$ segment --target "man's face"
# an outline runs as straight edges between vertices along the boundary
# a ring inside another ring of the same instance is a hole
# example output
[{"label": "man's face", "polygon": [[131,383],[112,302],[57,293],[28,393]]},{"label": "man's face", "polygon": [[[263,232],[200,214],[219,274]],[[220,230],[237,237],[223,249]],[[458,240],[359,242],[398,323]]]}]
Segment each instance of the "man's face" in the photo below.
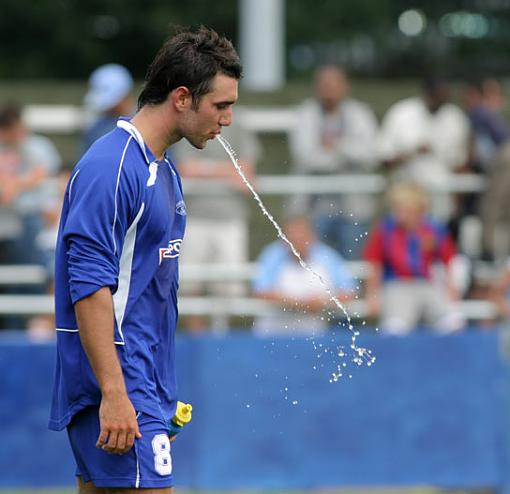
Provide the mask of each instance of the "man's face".
[{"label": "man's face", "polygon": [[315,239],[315,236],[309,221],[304,218],[295,218],[287,223],[285,226],[285,234],[291,243],[292,243],[303,258],[307,257]]},{"label": "man's face", "polygon": [[430,91],[425,94],[425,101],[428,108],[431,113],[435,113],[437,111],[445,104],[449,101],[450,93],[448,85],[442,82],[437,84],[437,86]]},{"label": "man's face", "polygon": [[21,120],[7,127],[0,129],[0,143],[9,146],[15,146],[19,144],[26,137],[27,133],[27,129],[25,125]]},{"label": "man's face", "polygon": [[232,106],[237,101],[238,95],[238,82],[235,78],[219,73],[213,79],[211,85],[211,91],[201,97],[197,108],[190,107],[182,116],[181,127],[182,135],[195,147],[202,150],[206,145],[207,141],[213,139],[220,134],[222,127],[230,125],[232,121]]},{"label": "man's face", "polygon": [[345,75],[339,70],[333,67],[325,67],[320,69],[315,78],[315,94],[317,99],[325,112],[330,112],[334,111],[339,103],[347,96],[348,90],[348,84]]}]

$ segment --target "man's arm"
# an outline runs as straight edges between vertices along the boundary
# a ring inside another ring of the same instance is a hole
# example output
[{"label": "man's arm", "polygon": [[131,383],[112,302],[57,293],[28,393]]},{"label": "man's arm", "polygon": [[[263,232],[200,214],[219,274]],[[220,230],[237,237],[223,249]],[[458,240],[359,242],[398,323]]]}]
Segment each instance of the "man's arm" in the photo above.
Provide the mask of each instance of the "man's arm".
[{"label": "man's arm", "polygon": [[78,323],[80,338],[91,366],[98,381],[102,395],[99,413],[100,423],[100,434],[97,441],[96,446],[110,453],[122,454],[127,452],[133,446],[135,437],[141,438],[134,408],[128,397],[123,375],[114,342],[114,317],[112,297],[109,287],[104,287],[91,295],[80,300],[75,305],[75,310]]},{"label": "man's arm", "polygon": [[371,262],[368,276],[366,280],[366,287],[365,296],[367,304],[368,312],[369,317],[375,317],[379,315],[381,308],[381,298],[382,274],[383,271],[381,263]]},{"label": "man's arm", "polygon": [[42,166],[37,166],[21,176],[8,177],[3,181],[2,200],[3,204],[11,204],[21,193],[39,186],[48,176],[47,170]]},{"label": "man's arm", "polygon": [[[329,307],[332,302],[331,297],[325,289],[322,294],[299,298],[297,297],[284,295],[276,291],[271,291],[262,291],[255,294],[257,297],[279,305],[287,310],[302,311],[316,313],[320,312]],[[354,294],[341,290],[333,294],[342,304],[354,299]]]},{"label": "man's arm", "polygon": [[[249,194],[250,192],[240,178],[236,170],[230,161],[209,159],[192,158],[182,161],[179,165],[179,170],[182,177],[215,180],[223,180],[227,182],[235,188]],[[247,179],[252,183],[255,178],[255,168],[253,163],[242,159],[239,159],[240,165]]]}]

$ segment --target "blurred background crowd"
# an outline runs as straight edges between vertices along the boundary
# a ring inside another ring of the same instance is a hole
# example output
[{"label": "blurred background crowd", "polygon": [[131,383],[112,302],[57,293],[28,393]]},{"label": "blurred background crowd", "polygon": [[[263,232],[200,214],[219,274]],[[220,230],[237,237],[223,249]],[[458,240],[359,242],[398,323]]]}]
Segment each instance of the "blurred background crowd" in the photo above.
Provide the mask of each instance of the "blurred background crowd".
[{"label": "blurred background crowd", "polygon": [[[474,327],[490,328],[510,317],[510,119],[508,115],[508,0],[457,2],[385,2],[324,2],[319,12],[304,0],[263,2],[257,54],[250,51],[257,43],[256,20],[243,21],[255,2],[219,1],[206,24],[230,36],[239,48],[247,71],[232,126],[223,130],[243,169],[307,264],[320,276],[313,276],[305,270],[260,212],[217,139],[199,152],[183,141],[167,151],[182,174],[188,214],[187,231],[181,254],[181,327],[189,332],[244,327],[261,335],[321,333],[344,318],[330,301],[332,294],[345,303],[352,317],[378,327],[382,333],[401,335],[423,328],[449,333]],[[55,240],[61,202],[72,166],[94,141],[112,129],[118,117],[133,115],[147,60],[174,24],[199,24],[200,0],[186,4],[153,0],[116,9],[116,2],[86,3],[47,0],[31,4],[8,0],[0,34],[4,39],[0,68],[0,305],[0,325],[5,329],[27,328],[34,340],[52,338],[51,290]],[[267,37],[274,42],[268,55],[262,44]],[[63,20],[51,28],[47,18]],[[19,30],[18,16],[27,29]]]}]

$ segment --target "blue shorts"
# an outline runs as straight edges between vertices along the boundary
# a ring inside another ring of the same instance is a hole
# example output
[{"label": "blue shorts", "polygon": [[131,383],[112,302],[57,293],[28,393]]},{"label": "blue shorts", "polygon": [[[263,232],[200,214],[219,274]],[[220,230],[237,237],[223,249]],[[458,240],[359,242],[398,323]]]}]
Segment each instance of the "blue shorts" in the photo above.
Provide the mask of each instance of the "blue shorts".
[{"label": "blue shorts", "polygon": [[76,414],[67,428],[69,438],[77,465],[76,474],[85,482],[92,481],[95,487],[106,487],[167,488],[173,486],[171,449],[168,434],[168,427],[164,421],[142,413],[137,414],[138,423],[142,438],[135,440],[135,444],[127,454],[120,455],[107,453],[95,446],[100,431],[99,422],[99,408],[95,406],[90,406]]}]

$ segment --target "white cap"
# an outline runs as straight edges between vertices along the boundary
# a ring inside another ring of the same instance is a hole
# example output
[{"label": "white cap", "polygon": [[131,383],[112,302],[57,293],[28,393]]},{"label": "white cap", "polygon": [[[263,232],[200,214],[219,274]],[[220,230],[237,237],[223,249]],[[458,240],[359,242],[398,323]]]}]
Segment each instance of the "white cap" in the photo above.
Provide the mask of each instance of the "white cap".
[{"label": "white cap", "polygon": [[133,87],[133,79],[128,70],[124,67],[118,64],[106,64],[93,71],[89,79],[89,89],[84,99],[85,105],[94,111],[101,112],[109,110],[125,98],[129,93]]}]

